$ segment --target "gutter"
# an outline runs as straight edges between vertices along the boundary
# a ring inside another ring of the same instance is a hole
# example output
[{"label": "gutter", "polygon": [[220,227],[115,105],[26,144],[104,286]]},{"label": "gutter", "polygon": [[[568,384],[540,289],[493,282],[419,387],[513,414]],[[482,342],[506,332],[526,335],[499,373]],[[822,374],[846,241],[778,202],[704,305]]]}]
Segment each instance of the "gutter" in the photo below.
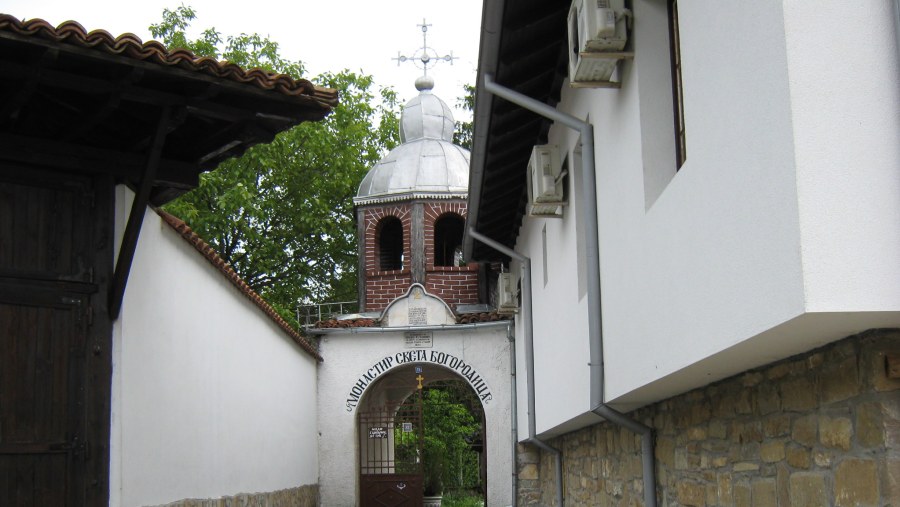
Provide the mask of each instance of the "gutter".
[{"label": "gutter", "polygon": [[514,332],[513,321],[505,321],[508,323],[507,330],[507,337],[509,344],[510,381],[511,391],[510,399],[511,433],[511,480],[512,484],[511,507],[517,507],[518,477],[517,467],[518,459],[517,447],[518,441],[517,408],[516,362],[515,334]]},{"label": "gutter", "polygon": [[[590,356],[590,404],[592,412],[615,424],[642,435],[642,462],[644,482],[644,506],[651,507],[657,506],[656,495],[655,460],[653,446],[653,429],[608,406],[605,401],[605,379],[603,349],[601,291],[599,265],[599,228],[597,208],[594,135],[592,125],[574,116],[561,112],[546,104],[498,84],[494,80],[492,74],[484,73],[484,90],[530,111],[575,130],[581,134],[584,209],[580,211],[584,214],[587,278],[588,313]],[[529,283],[522,289],[528,296],[527,319],[531,320],[530,291],[530,268],[527,273]],[[529,389],[533,381],[533,349],[531,357],[526,354],[529,370]],[[483,242],[485,238],[469,227],[469,235]],[[557,488],[561,488],[561,472],[557,468]],[[533,336],[527,336],[526,347],[533,346]],[[513,257],[510,249],[503,247],[506,251],[499,250]],[[526,320],[526,331],[532,324]],[[515,258],[525,258],[517,253]],[[523,303],[523,318],[526,309]],[[473,212],[470,207],[470,217]]]},{"label": "gutter", "polygon": [[[498,67],[498,60],[497,55],[501,40],[503,15],[505,8],[505,0],[484,0],[482,11],[482,28],[479,58],[479,72],[489,72]],[[476,106],[473,117],[473,136],[471,153],[482,153],[486,150],[487,137],[491,120],[490,113],[493,101],[493,94],[486,91],[480,86],[476,86],[475,102]],[[479,213],[481,191],[484,168],[484,159],[478,159],[470,157],[470,173],[468,193],[467,217],[477,217]],[[463,254],[465,259],[471,259],[473,251],[473,237],[464,234],[463,241]],[[467,219],[467,223],[475,225]]]},{"label": "gutter", "polygon": [[408,326],[384,327],[334,328],[311,328],[306,331],[312,335],[341,334],[353,334],[382,333],[402,331],[419,331],[454,330],[477,329],[491,327],[508,327],[510,321],[506,320],[498,320],[500,321],[480,322],[465,324],[452,324],[430,325]]},{"label": "gutter", "polygon": [[[522,275],[522,319],[524,323],[524,333],[527,383],[526,381],[528,409],[528,437],[526,441],[555,456],[556,486],[557,505],[563,506],[562,475],[562,460],[560,451],[537,438],[536,433],[536,415],[534,381],[535,376],[534,370],[533,323],[531,293],[532,295],[531,263],[530,258],[522,255],[492,239],[479,233],[471,227],[467,230],[469,236],[498,251],[520,262],[520,268]],[[513,412],[513,418],[517,418],[517,413]]]}]

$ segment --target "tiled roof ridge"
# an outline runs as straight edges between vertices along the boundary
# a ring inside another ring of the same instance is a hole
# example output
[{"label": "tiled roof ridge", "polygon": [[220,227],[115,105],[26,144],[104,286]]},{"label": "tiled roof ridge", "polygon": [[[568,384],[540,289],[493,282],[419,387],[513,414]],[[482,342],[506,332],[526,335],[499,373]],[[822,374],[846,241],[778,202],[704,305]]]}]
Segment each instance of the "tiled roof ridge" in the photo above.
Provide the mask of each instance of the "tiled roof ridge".
[{"label": "tiled roof ridge", "polygon": [[251,288],[217,252],[188,226],[185,222],[171,214],[159,209],[154,209],[158,215],[184,239],[198,251],[244,295],[258,307],[302,348],[308,353],[319,361],[323,360],[314,347],[298,332],[285,321],[270,304]]},{"label": "tiled roof ridge", "polygon": [[[347,328],[380,327],[381,323],[378,319],[365,318],[344,320],[332,319],[328,319],[316,322],[314,327],[318,329]],[[501,314],[496,311],[456,315],[457,324],[472,324],[486,322],[503,321],[510,320],[513,316],[505,314]]]},{"label": "tiled roof ridge", "polygon": [[334,328],[352,328],[375,327],[380,327],[380,319],[364,318],[358,319],[348,319],[344,320],[332,319],[328,319],[316,322],[314,325],[315,328],[323,329]]},{"label": "tiled roof ridge", "polygon": [[457,316],[457,323],[462,324],[466,324],[484,322],[502,321],[511,320],[512,316],[507,314],[501,314],[494,310],[495,311],[486,312],[463,314]]},{"label": "tiled roof ridge", "polygon": [[181,48],[168,49],[156,40],[144,42],[137,36],[129,32],[116,37],[104,30],[95,30],[88,32],[79,22],[67,21],[55,27],[45,20],[37,18],[22,21],[11,15],[0,13],[0,31],[9,31],[22,35],[44,39],[126,56],[133,59],[176,67],[238,82],[250,84],[264,90],[271,90],[292,97],[308,97],[327,110],[337,105],[337,90],[317,86],[305,79],[295,79],[287,75],[269,72],[258,68],[246,70],[234,63],[220,61],[209,57],[199,57],[189,50]]}]

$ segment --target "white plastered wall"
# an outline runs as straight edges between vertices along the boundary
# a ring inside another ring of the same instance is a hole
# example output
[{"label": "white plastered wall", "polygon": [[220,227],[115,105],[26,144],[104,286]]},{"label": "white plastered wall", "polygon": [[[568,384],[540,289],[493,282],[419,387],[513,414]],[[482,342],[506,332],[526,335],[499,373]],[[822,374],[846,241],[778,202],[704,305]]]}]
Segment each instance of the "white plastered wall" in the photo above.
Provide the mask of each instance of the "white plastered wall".
[{"label": "white plastered wall", "polygon": [[[111,449],[111,479],[110,506],[157,505],[188,498],[214,498],[241,493],[267,492],[317,483],[318,471],[316,440],[316,360],[302,349],[191,246],[152,211],[147,211],[126,291],[121,317],[114,323]],[[121,187],[117,190],[117,230],[119,239],[130,208],[131,192]]]},{"label": "white plastered wall", "polygon": [[[488,506],[506,506],[512,503],[511,425],[509,345],[506,326],[474,328],[466,326],[461,329],[433,330],[433,347],[420,349],[406,348],[403,329],[384,333],[344,333],[323,335],[320,340],[320,351],[324,359],[319,368],[319,415],[320,491],[322,507],[338,507],[357,505],[359,452],[356,426],[357,416],[356,407],[348,407],[347,401],[355,384],[375,364],[387,357],[395,358],[404,352],[421,350],[430,356],[432,352],[449,354],[466,362],[486,381],[492,398],[483,405],[486,427],[485,450],[487,454]],[[402,366],[397,360],[392,362],[391,369]],[[378,376],[383,379],[391,370]]]},{"label": "white plastered wall", "polygon": [[[900,165],[897,62],[889,0],[860,4],[847,16],[844,2],[779,2],[679,1],[688,161],[676,174],[659,153],[675,148],[647,145],[658,142],[665,101],[649,95],[656,88],[672,97],[668,82],[660,86],[658,26],[663,0],[635,0],[634,62],[622,65],[622,90],[565,88],[558,109],[592,121],[595,132],[606,390],[605,399],[624,409],[654,401],[871,327],[900,325]],[[575,216],[570,208],[563,220],[525,219],[516,248],[533,260],[538,435],[568,430],[587,410],[587,338],[584,302],[577,300],[571,273],[576,263],[576,244],[569,232]],[[578,133],[554,124],[549,140],[572,152]],[[551,279],[545,288],[542,278],[542,228],[546,227]]]}]

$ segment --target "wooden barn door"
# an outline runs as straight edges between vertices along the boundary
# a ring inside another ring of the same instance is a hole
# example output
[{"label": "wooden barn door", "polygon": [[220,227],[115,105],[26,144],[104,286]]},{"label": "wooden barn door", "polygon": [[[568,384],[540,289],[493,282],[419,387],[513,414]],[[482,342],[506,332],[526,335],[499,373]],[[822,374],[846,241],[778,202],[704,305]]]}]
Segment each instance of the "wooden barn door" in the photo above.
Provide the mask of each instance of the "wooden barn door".
[{"label": "wooden barn door", "polygon": [[66,506],[103,505],[108,502],[109,352],[109,324],[96,313],[105,315],[102,291],[108,276],[110,232],[108,185],[92,178],[52,173],[27,167],[0,167],[0,506]]}]

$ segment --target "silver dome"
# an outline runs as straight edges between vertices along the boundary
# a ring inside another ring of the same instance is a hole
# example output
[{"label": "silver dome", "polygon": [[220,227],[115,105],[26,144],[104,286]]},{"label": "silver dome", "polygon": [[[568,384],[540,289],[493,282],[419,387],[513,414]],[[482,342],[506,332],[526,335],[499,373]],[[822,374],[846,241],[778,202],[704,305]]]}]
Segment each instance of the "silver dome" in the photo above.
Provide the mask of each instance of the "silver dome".
[{"label": "silver dome", "polygon": [[468,190],[469,164],[470,151],[451,143],[455,124],[450,108],[439,98],[431,93],[432,82],[420,78],[416,84],[421,93],[405,105],[402,110],[400,131],[401,143],[369,170],[361,183],[354,204],[363,204],[411,198],[432,198],[465,197]]}]

